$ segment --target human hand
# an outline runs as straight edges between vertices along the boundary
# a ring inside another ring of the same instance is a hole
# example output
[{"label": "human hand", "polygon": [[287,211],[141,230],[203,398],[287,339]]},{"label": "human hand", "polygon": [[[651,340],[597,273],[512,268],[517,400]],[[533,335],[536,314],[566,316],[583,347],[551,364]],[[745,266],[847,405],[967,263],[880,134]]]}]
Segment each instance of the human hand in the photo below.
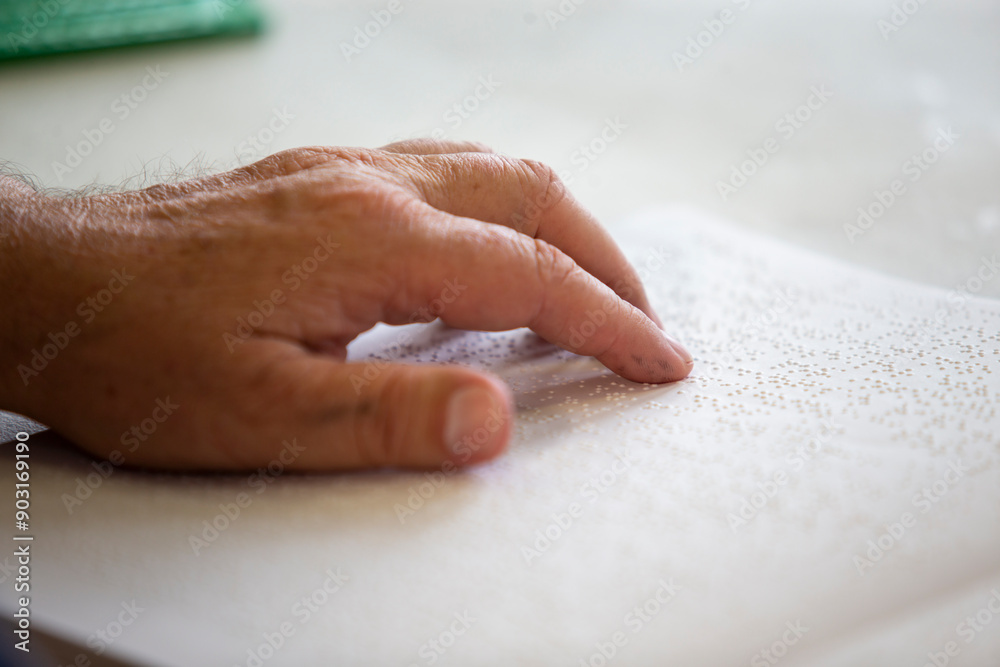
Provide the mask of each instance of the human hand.
[{"label": "human hand", "polygon": [[[1,279],[11,300],[0,308],[6,323],[0,342],[0,405],[44,422],[97,456],[123,458],[127,464],[170,469],[251,469],[281,457],[286,469],[330,470],[381,466],[426,467],[467,464],[495,457],[508,442],[514,405],[508,388],[494,376],[455,366],[390,364],[369,382],[359,382],[365,365],[346,362],[346,344],[376,323],[405,324],[431,313],[452,327],[492,331],[527,326],[550,342],[598,360],[631,381],[658,383],[680,380],[690,372],[691,357],[661,331],[638,277],[605,230],[570,195],[547,166],[497,155],[476,144],[422,140],[397,143],[378,150],[315,147],[289,150],[227,173],[132,192],[68,199],[44,198],[12,179],[0,179]],[[590,337],[571,335],[586,319],[596,324]]]}]

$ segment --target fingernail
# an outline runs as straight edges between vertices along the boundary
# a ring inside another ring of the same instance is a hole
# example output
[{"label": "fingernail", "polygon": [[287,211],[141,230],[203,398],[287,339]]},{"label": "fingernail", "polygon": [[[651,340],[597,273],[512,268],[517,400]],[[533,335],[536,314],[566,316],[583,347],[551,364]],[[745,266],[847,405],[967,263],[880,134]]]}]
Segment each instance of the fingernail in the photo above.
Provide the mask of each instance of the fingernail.
[{"label": "fingernail", "polygon": [[679,342],[664,332],[664,336],[678,354],[685,362],[688,367],[692,367],[694,365],[693,358],[689,351]]},{"label": "fingernail", "polygon": [[444,440],[445,447],[460,464],[487,458],[502,444],[506,422],[508,418],[501,402],[495,399],[491,392],[478,388],[462,388],[454,392],[448,400],[445,415]]}]

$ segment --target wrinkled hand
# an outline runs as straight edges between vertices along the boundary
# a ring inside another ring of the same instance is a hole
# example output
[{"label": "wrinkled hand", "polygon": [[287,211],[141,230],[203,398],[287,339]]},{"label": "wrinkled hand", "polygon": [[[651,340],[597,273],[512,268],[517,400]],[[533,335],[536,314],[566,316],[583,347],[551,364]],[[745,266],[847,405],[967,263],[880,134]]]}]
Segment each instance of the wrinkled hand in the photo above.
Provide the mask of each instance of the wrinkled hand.
[{"label": "wrinkled hand", "polygon": [[509,440],[513,406],[509,389],[495,377],[461,367],[393,364],[369,379],[364,364],[346,363],[346,344],[378,322],[400,324],[439,318],[452,327],[492,331],[527,326],[551,343],[597,359],[618,374],[635,381],[661,383],[686,377],[691,357],[661,331],[637,275],[604,229],[574,200],[546,165],[495,155],[479,145],[422,140],[394,144],[379,150],[313,147],[286,151],[228,173],[133,192],[72,199],[44,198],[9,178],[0,182],[4,291],[16,297],[0,310],[3,317],[0,404],[48,424],[94,454],[135,465],[180,469],[249,469],[280,458],[287,469],[344,469],[387,465],[421,467],[468,464],[498,455]]}]

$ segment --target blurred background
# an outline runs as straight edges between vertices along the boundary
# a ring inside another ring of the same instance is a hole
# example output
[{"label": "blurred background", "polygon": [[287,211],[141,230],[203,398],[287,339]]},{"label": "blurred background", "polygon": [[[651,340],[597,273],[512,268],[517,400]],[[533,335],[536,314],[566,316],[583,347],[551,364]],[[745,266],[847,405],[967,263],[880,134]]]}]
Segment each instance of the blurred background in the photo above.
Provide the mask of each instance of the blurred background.
[{"label": "blurred background", "polygon": [[[402,138],[430,135],[479,140],[513,156],[544,160],[565,175],[577,196],[610,226],[639,210],[667,202],[689,202],[759,231],[890,274],[951,289],[967,284],[989,252],[1000,246],[1000,3],[991,0],[800,2],[769,0],[645,1],[518,0],[505,2],[277,0],[263,3],[266,27],[259,36],[186,41],[0,62],[0,157],[47,187],[76,188],[96,183],[140,185],[178,173],[228,168],[288,147],[310,144],[377,146]],[[1000,297],[1000,279],[968,284],[974,294]],[[223,10],[243,0],[218,0]]]}]

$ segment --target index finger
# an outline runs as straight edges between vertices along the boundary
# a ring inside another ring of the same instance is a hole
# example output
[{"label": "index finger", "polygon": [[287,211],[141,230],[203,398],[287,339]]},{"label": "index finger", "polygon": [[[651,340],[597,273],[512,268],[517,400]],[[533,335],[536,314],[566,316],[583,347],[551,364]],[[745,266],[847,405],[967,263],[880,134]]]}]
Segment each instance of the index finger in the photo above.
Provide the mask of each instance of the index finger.
[{"label": "index finger", "polygon": [[692,359],[647,317],[552,244],[480,221],[452,216],[421,203],[408,208],[411,234],[383,239],[384,255],[396,258],[388,269],[395,284],[387,284],[383,299],[382,320],[392,324],[439,318],[455,328],[495,331],[527,326],[547,340],[573,352],[594,357],[621,376],[640,382],[662,383],[683,379],[690,371]]}]

